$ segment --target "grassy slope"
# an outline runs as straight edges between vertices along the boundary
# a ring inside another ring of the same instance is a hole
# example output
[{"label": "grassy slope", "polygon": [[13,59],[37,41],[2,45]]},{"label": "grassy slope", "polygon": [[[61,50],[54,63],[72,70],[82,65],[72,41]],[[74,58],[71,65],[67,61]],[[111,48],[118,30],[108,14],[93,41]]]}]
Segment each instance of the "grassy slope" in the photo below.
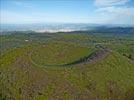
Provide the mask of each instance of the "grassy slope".
[{"label": "grassy slope", "polygon": [[131,100],[133,96],[134,90],[134,82],[133,78],[134,74],[133,73],[134,69],[132,60],[130,60],[119,53],[113,51],[109,53],[106,57],[97,61],[86,65],[82,64],[68,67],[60,68],[48,69],[50,68],[41,68],[33,65],[30,60],[28,56],[31,51],[34,47],[34,45],[26,45],[20,48],[15,48],[10,50],[6,52],[1,56],[1,60],[0,65],[1,63],[0,72],[0,97],[2,97],[6,99],[27,100],[42,100],[46,99],[59,100],[59,99],[63,100],[80,100],[78,99],[87,100],[92,100],[96,99],[101,100],[107,100],[111,98],[114,100]]}]

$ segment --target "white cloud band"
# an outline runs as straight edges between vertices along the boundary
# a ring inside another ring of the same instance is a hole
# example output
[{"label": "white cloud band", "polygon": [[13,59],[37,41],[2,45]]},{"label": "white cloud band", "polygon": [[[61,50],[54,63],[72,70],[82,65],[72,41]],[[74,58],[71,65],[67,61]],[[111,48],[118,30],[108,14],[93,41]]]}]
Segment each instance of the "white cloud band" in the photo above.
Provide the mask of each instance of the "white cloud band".
[{"label": "white cloud band", "polygon": [[98,6],[112,6],[119,5],[123,5],[129,2],[131,0],[95,0],[95,5]]}]

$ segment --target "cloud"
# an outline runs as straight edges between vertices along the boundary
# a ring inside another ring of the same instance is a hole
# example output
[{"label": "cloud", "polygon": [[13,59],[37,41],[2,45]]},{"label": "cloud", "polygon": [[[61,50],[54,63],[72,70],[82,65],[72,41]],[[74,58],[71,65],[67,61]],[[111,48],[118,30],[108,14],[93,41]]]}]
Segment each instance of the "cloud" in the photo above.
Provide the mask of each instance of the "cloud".
[{"label": "cloud", "polygon": [[133,21],[132,21],[134,17],[134,7],[127,6],[127,3],[131,1],[129,0],[95,0],[94,3],[94,5],[98,8],[94,9],[96,10],[94,11],[96,16],[99,16],[98,19],[103,21],[100,22],[104,23],[121,24],[129,24],[134,25]]},{"label": "cloud", "polygon": [[112,7],[102,7],[95,10],[97,11],[95,11],[98,17],[99,15],[100,18],[104,18],[104,22],[106,23],[119,24],[129,24],[134,25],[133,21],[132,21],[134,17],[134,7],[125,7],[117,6],[119,7],[115,6],[110,6]]},{"label": "cloud", "polygon": [[94,4],[95,2],[95,6],[113,6],[120,5],[124,5],[130,1],[131,0],[95,0]]},{"label": "cloud", "polygon": [[119,14],[130,15],[134,15],[134,7],[118,7],[113,6],[109,7],[105,7],[99,8],[95,11],[98,12],[106,12],[115,14]]}]

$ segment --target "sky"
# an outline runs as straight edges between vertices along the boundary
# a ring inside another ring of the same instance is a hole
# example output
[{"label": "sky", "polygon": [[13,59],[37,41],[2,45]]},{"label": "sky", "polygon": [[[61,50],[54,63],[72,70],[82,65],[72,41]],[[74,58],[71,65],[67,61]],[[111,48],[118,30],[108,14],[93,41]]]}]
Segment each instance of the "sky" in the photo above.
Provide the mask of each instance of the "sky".
[{"label": "sky", "polygon": [[134,0],[0,0],[0,22],[3,24],[13,24],[40,23],[83,23],[102,24],[119,24],[130,25],[134,25]]}]

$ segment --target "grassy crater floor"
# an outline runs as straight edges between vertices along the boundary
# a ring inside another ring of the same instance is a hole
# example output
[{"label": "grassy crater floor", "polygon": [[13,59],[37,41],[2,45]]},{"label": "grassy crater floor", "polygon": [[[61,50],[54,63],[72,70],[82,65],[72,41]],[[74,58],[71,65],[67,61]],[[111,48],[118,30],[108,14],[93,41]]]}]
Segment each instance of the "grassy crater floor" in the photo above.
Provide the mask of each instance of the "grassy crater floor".
[{"label": "grassy crater floor", "polygon": [[40,66],[51,65],[49,66],[53,65],[52,66],[58,65],[62,65],[70,63],[82,58],[92,53],[94,50],[93,46],[89,47],[79,45],[75,44],[71,44],[62,42],[52,42],[54,43],[42,44],[38,46],[34,49],[33,50],[30,55],[30,58],[31,62],[32,62],[37,65]]}]

